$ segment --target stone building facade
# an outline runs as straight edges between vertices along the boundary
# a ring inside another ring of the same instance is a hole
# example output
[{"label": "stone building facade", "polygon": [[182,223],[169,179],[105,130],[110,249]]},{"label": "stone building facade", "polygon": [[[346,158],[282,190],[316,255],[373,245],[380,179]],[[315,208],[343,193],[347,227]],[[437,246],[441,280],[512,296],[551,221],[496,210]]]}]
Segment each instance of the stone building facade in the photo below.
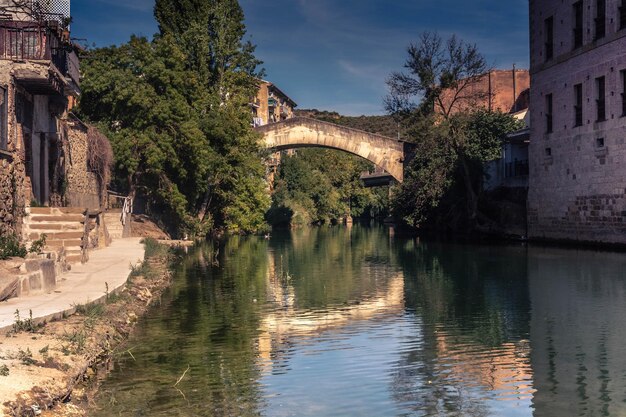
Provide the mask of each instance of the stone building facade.
[{"label": "stone building facade", "polygon": [[531,128],[528,212],[528,233],[530,238],[626,244],[626,2],[622,0],[530,0],[531,92]]},{"label": "stone building facade", "polygon": [[11,234],[21,235],[23,219],[28,207],[47,206],[53,207],[70,206],[94,209],[99,208],[98,191],[94,177],[87,165],[88,142],[86,132],[88,128],[69,113],[72,105],[80,94],[79,62],[76,50],[70,41],[68,28],[64,25],[69,17],[69,0],[46,0],[45,7],[38,7],[37,15],[15,10],[7,5],[11,4],[10,0],[0,0],[1,17],[0,22],[0,235]]},{"label": "stone building facade", "polygon": [[261,126],[271,123],[277,122],[291,118],[297,105],[294,101],[271,82],[260,80],[259,85],[258,94],[251,104],[253,116],[253,123],[254,127]]}]

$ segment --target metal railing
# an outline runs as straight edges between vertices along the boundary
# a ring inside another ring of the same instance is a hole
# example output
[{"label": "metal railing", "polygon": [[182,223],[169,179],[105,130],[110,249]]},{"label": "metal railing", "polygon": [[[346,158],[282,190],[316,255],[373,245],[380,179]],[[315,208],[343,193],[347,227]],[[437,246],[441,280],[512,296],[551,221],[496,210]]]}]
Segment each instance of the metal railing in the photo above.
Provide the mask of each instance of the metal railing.
[{"label": "metal railing", "polygon": [[0,59],[23,60],[52,60],[52,46],[58,46],[58,39],[49,29],[34,22],[2,22],[0,25]]},{"label": "metal railing", "polygon": [[510,162],[505,164],[505,178],[519,177],[524,176],[528,176],[529,172],[529,164],[528,160],[518,161]]},{"label": "metal railing", "polygon": [[133,201],[132,197],[128,196],[124,199],[124,201],[122,210],[121,221],[123,226],[126,226],[128,218],[132,215],[133,207]]},{"label": "metal railing", "polygon": [[78,58],[62,41],[57,30],[42,24],[35,22],[0,21],[0,59],[17,61],[38,60],[50,60],[62,75],[69,75],[78,80]]}]

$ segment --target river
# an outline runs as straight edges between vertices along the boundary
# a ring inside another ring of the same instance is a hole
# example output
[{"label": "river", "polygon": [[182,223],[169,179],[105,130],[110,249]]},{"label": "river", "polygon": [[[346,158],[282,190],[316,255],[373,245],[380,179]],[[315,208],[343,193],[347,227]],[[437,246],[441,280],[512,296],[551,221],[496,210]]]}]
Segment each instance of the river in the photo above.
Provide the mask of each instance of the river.
[{"label": "river", "polygon": [[381,225],[356,225],[275,232],[268,241],[260,237],[233,237],[215,247],[209,244],[191,249],[177,268],[173,285],[140,323],[125,352],[117,354],[112,371],[102,384],[90,415],[104,416],[626,416],[626,254],[528,246],[520,244],[478,245],[430,242],[398,237]]}]

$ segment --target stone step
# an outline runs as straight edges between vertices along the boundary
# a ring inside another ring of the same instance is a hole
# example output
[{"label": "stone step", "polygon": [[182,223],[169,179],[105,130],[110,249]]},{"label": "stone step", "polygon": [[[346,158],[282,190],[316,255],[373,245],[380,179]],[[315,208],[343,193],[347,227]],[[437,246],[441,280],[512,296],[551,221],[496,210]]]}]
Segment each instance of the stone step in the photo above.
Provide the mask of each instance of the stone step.
[{"label": "stone step", "polygon": [[84,223],[85,221],[85,217],[81,215],[73,215],[70,214],[66,215],[53,215],[45,216],[41,215],[31,216],[26,218],[26,223],[42,222],[49,223]]},{"label": "stone step", "polygon": [[83,214],[86,212],[86,208],[64,207],[31,207],[26,209],[27,213],[36,214],[46,215],[57,214]]},{"label": "stone step", "polygon": [[[57,232],[53,231],[46,234],[46,241],[59,240],[69,240],[82,239],[84,235],[82,231],[71,231],[63,232],[65,231]],[[42,233],[31,233],[27,235],[29,240],[35,240],[39,239]]]},{"label": "stone step", "polygon": [[68,230],[83,230],[84,226],[79,223],[43,223],[39,222],[41,223],[25,224],[25,228],[26,228],[32,231],[40,231],[42,232]]},{"label": "stone step", "polygon": [[46,248],[59,248],[59,249],[63,247],[67,248],[70,247],[82,247],[83,242],[82,239],[73,239],[69,240],[54,240],[46,241]]},{"label": "stone step", "polygon": [[66,262],[73,264],[76,263],[81,263],[82,261],[82,255],[73,255],[69,256],[66,256]]}]

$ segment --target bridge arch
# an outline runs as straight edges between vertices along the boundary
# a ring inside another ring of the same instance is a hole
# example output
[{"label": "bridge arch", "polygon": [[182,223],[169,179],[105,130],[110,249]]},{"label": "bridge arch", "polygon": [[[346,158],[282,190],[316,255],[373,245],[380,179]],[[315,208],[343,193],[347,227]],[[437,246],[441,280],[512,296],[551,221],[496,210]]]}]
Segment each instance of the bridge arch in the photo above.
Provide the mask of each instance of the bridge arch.
[{"label": "bridge arch", "polygon": [[320,147],[341,150],[365,158],[387,172],[398,182],[402,182],[404,173],[405,143],[400,141],[383,136],[314,119],[302,117],[295,117],[280,122],[257,127],[255,130],[263,135],[265,147],[276,151],[305,147]]}]

